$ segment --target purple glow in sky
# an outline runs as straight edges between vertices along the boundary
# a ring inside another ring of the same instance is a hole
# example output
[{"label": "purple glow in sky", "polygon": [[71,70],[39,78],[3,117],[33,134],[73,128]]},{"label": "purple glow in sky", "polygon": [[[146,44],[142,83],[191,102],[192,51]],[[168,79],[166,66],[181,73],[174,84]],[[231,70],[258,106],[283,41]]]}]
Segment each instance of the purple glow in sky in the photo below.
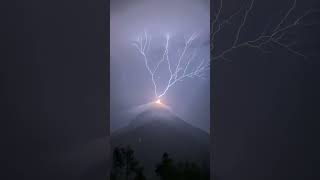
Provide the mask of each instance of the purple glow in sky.
[{"label": "purple glow in sky", "polygon": [[[187,39],[194,33],[198,34],[197,38],[193,41],[180,64],[186,67],[189,58],[196,51],[195,57],[188,67],[190,72],[195,71],[203,59],[209,60],[210,55],[209,48],[210,16],[209,1],[203,0],[138,0],[134,1],[124,0],[111,0],[111,7],[110,31],[111,77],[111,129],[112,131],[127,124],[127,120],[123,115],[132,108],[155,100],[154,86],[147,68],[144,64],[144,60],[141,54],[133,44],[146,30],[152,38],[150,42],[150,48],[148,52],[148,61],[154,66],[160,61],[165,51],[166,39],[166,35],[170,34],[170,45],[168,55],[172,63],[173,70],[176,70],[174,65],[178,63]],[[209,70],[204,78],[195,77],[185,79],[181,82],[176,83],[165,95],[161,97],[161,102],[169,106],[183,119],[193,125],[209,132],[210,122],[210,87]],[[159,89],[159,95],[164,91],[170,77],[167,64],[162,63],[154,77]],[[184,70],[179,71],[181,76]]]}]

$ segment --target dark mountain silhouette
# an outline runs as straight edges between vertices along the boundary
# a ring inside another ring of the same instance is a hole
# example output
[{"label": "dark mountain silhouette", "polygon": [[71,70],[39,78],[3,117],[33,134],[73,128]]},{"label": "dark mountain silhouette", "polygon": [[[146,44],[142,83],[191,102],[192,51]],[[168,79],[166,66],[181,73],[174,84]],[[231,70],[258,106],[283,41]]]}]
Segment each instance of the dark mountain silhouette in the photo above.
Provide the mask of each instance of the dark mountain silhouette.
[{"label": "dark mountain silhouette", "polygon": [[135,108],[132,115],[132,119],[128,126],[117,131],[112,134],[111,141],[112,148],[119,146],[131,146],[134,151],[137,158],[145,168],[145,173],[148,178],[155,176],[154,170],[157,163],[159,163],[164,152],[168,153],[177,161],[188,161],[197,163],[200,166],[209,166],[210,159],[209,138],[209,134],[187,123],[172,112],[170,108],[162,104],[152,103]]}]

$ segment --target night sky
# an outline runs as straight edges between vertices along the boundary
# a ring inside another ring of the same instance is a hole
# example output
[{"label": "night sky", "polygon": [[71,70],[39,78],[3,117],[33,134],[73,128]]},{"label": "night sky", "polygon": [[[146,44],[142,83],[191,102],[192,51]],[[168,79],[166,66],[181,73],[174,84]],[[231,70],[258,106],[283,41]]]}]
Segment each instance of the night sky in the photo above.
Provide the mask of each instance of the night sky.
[{"label": "night sky", "polygon": [[[0,70],[1,76],[0,101],[1,139],[1,160],[2,168],[0,179],[92,179],[106,179],[110,163],[109,142],[109,102],[118,107],[119,111],[153,100],[147,82],[144,87],[135,86],[146,93],[133,93],[135,88],[121,89],[128,93],[120,93],[109,101],[109,29],[109,2],[104,0],[70,0],[42,1],[44,0],[16,1],[7,0],[1,7],[1,52]],[[211,129],[212,149],[215,159],[212,168],[217,176],[216,180],[237,180],[241,179],[252,180],[309,180],[320,179],[319,166],[320,159],[319,136],[320,69],[319,56],[320,49],[319,24],[295,30],[299,49],[309,56],[307,61],[280,49],[276,49],[267,55],[249,50],[244,50],[233,55],[233,62],[222,62],[215,64],[211,70]],[[269,22],[275,20],[284,12],[289,0],[257,0],[254,13],[250,14],[250,25],[243,33],[242,38],[252,37]],[[298,0],[298,14],[310,8],[320,9],[318,0]],[[245,0],[225,0],[226,11],[230,12],[242,6]],[[117,4],[113,11],[126,12],[126,6],[133,7],[136,1],[128,1]],[[171,91],[166,100],[173,104],[184,99]],[[219,47],[224,46],[230,34],[220,35]],[[121,88],[121,84],[115,85],[111,83],[111,88]],[[192,107],[193,99],[183,105]],[[216,7],[211,2],[211,14]],[[199,122],[194,125],[206,127]],[[121,28],[119,33],[130,28]],[[209,89],[204,86],[200,89],[204,91]],[[207,10],[207,6],[198,5]],[[201,97],[194,98],[202,102]],[[189,18],[182,18],[186,23]],[[116,70],[123,73],[131,72]]]},{"label": "night sky", "polygon": [[[214,168],[217,179],[229,180],[240,179],[252,180],[319,179],[319,123],[320,115],[318,110],[320,97],[319,60],[320,36],[319,13],[304,19],[306,23],[317,23],[312,26],[305,26],[292,30],[290,38],[297,42],[296,49],[307,55],[307,59],[302,58],[274,45],[270,46],[271,53],[263,54],[258,50],[242,48],[232,53],[228,56],[232,61],[223,61],[215,64],[211,70],[212,86],[212,131],[215,135],[212,139],[212,151],[214,155]],[[248,22],[242,32],[240,42],[255,37],[268,25],[273,25],[278,22],[294,1],[289,0],[279,1],[275,0],[267,1],[255,1],[255,7],[248,17]],[[289,21],[310,9],[319,9],[319,2],[311,0],[306,1],[297,1],[297,9],[290,15]],[[248,7],[248,1],[224,0],[224,6],[225,17],[243,6]],[[216,46],[220,49],[227,47],[230,42],[232,28],[227,28],[219,37],[216,42]],[[218,8],[212,4],[211,9]],[[236,26],[231,22],[231,27]]]},{"label": "night sky", "polygon": [[[130,119],[126,119],[124,116],[129,110],[137,106],[148,103],[155,100],[155,97],[151,77],[144,65],[143,58],[137,51],[132,44],[139,35],[143,34],[145,29],[152,36],[151,45],[151,49],[148,55],[151,62],[156,62],[160,60],[165,40],[165,34],[168,33],[172,34],[172,39],[169,43],[169,55],[173,63],[177,63],[176,50],[183,48],[184,36],[189,36],[193,33],[199,33],[199,37],[193,43],[190,50],[197,48],[198,54],[189,68],[191,70],[201,63],[203,57],[209,62],[209,43],[210,19],[210,10],[208,1],[184,1],[180,0],[142,1],[133,1],[116,0],[111,2],[110,36],[111,72],[110,70],[111,80],[110,78],[111,131],[112,131],[127,124]],[[162,102],[166,104],[183,119],[193,125],[209,132],[210,126],[210,76],[208,71],[205,79],[195,78],[189,78],[177,83],[173,88],[169,89],[168,93],[162,98]],[[158,72],[159,79],[157,81],[160,90],[164,88],[168,78],[168,71],[167,67],[161,67]]]},{"label": "night sky", "polygon": [[108,117],[108,62],[106,57],[109,57],[108,37],[109,25],[106,19],[108,15],[108,2],[104,0],[92,1],[66,1],[62,0],[52,1],[32,0],[27,2],[18,0],[16,1],[3,1],[1,8],[1,30],[0,77],[1,85],[0,92],[1,146],[1,160],[2,169],[0,175],[0,179],[41,179],[54,180],[59,179],[63,180],[78,179],[104,179],[108,176],[107,167],[108,143],[107,136],[109,128]]}]

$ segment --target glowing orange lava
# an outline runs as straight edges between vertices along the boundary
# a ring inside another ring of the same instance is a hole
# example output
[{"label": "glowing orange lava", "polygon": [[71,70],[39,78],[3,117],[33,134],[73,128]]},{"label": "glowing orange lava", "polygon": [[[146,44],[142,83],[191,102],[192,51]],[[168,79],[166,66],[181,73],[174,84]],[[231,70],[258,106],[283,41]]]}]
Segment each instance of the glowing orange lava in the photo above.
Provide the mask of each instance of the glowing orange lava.
[{"label": "glowing orange lava", "polygon": [[160,99],[159,99],[155,102],[158,104],[162,104]]}]

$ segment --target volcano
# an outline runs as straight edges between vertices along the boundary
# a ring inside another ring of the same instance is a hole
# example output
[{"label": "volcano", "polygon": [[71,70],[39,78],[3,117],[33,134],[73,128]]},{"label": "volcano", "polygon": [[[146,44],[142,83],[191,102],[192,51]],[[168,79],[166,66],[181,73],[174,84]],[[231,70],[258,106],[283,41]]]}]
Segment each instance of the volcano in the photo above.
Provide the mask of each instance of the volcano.
[{"label": "volcano", "polygon": [[169,107],[163,104],[154,103],[150,103],[136,108],[132,111],[132,118],[130,123],[125,127],[114,132],[111,136],[111,144],[113,148],[120,146],[131,146],[134,151],[136,157],[144,168],[147,177],[153,179],[155,175],[154,171],[156,164],[160,162],[164,152],[168,153],[170,157],[176,161],[185,162],[185,161],[197,163],[200,166],[205,166],[209,167],[210,159],[209,138],[209,134],[198,128],[194,127],[178,117]]}]

